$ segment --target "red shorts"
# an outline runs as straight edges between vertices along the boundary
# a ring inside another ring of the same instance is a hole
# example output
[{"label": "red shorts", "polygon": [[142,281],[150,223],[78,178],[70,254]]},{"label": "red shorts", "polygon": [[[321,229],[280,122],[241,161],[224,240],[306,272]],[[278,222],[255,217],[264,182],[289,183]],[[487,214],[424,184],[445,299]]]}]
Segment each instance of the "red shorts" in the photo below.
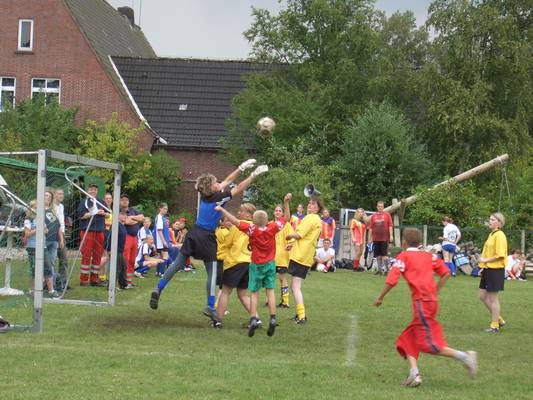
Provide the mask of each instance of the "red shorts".
[{"label": "red shorts", "polygon": [[438,302],[417,300],[412,304],[413,308],[413,320],[397,339],[396,346],[397,350],[402,357],[411,356],[417,359],[420,352],[429,353],[433,354],[439,352],[442,348],[447,347],[442,328],[436,317],[438,310]]}]

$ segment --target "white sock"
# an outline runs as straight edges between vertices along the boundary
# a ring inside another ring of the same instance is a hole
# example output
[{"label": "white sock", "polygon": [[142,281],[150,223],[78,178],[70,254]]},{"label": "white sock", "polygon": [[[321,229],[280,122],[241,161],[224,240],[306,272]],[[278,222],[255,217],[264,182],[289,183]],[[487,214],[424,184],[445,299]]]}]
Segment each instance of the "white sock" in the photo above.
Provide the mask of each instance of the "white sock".
[{"label": "white sock", "polygon": [[415,368],[411,368],[409,374],[411,376],[415,376],[419,375],[419,371],[417,367],[413,367]]},{"label": "white sock", "polygon": [[460,351],[456,351],[454,355],[454,358],[464,363],[466,363],[468,359],[468,355],[464,352]]}]

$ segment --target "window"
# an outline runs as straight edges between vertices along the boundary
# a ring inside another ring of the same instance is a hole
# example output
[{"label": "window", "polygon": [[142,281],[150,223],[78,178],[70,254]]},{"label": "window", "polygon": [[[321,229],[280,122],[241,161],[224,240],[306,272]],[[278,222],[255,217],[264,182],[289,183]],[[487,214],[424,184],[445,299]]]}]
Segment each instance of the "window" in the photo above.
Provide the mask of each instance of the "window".
[{"label": "window", "polygon": [[33,51],[33,20],[29,20],[21,19],[19,22],[18,46],[18,51]]},{"label": "window", "polygon": [[0,112],[8,108],[9,107],[13,107],[15,102],[15,78],[0,77]]},{"label": "window", "polygon": [[49,104],[54,101],[60,102],[60,79],[45,79],[37,78],[32,80],[32,99],[36,100],[40,99],[44,100],[45,104]]}]

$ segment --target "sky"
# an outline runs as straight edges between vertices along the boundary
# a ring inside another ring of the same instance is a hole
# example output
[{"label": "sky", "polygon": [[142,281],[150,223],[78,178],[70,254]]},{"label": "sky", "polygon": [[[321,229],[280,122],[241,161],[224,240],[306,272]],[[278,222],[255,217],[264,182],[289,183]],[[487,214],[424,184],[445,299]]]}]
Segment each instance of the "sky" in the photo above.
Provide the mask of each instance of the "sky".
[{"label": "sky", "polygon": [[[282,8],[277,0],[107,0],[113,7],[128,6],[134,9],[136,22],[142,29],[159,57],[182,57],[220,59],[243,59],[248,57],[250,50],[250,46],[242,34],[252,24],[251,7],[265,8],[276,14]],[[432,0],[376,0],[376,8],[384,10],[388,16],[397,10],[403,11],[408,10],[413,11],[419,25],[425,22],[428,7]]]}]

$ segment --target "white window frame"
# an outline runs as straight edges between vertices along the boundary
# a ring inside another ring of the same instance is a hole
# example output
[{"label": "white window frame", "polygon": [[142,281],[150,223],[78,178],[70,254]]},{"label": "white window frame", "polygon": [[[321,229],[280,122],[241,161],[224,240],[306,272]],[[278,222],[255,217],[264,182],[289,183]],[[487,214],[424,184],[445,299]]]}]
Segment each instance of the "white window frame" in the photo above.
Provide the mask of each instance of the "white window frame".
[{"label": "white window frame", "polygon": [[[45,95],[52,93],[57,93],[58,95],[58,104],[60,104],[61,100],[61,79],[57,78],[43,78],[37,77],[39,78],[32,78],[31,83],[31,96],[32,100],[34,98],[34,94],[39,94],[41,93]],[[43,88],[35,88],[34,85],[34,80],[44,80],[45,82],[45,87]],[[51,80],[55,80],[59,81],[59,87],[57,88],[48,88],[48,81],[53,81]],[[46,98],[45,100],[45,105],[46,103]]]},{"label": "white window frame", "polygon": [[[19,19],[18,40],[17,47],[18,51],[33,51],[34,37],[34,23],[33,19]],[[21,47],[21,43],[22,27],[24,22],[30,22],[30,46],[28,47]]]},{"label": "white window frame", "polygon": [[[16,77],[2,76],[0,76],[0,101],[1,103],[2,93],[4,90],[8,91],[8,90],[13,92],[13,102],[12,106],[14,107],[15,106],[16,92]],[[3,81],[4,77],[6,79],[13,79],[14,81],[14,86],[5,86],[3,85]],[[0,102],[0,112],[2,112],[2,106],[3,106]]]}]

